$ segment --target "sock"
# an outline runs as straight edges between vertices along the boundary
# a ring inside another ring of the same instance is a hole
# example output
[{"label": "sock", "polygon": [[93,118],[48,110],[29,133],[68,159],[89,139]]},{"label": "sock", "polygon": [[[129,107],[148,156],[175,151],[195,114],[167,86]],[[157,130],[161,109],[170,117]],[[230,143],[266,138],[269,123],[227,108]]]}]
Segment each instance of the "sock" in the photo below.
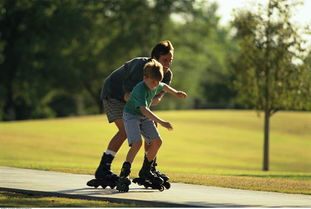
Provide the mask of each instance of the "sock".
[{"label": "sock", "polygon": [[110,155],[115,156],[116,154],[117,153],[111,150],[107,150],[105,153],[108,155]]}]

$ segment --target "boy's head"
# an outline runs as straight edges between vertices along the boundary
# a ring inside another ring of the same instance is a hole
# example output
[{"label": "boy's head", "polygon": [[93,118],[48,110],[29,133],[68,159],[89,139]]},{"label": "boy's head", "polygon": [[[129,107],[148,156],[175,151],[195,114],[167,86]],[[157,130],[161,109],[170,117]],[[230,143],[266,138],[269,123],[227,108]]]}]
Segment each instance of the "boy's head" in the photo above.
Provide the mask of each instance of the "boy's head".
[{"label": "boy's head", "polygon": [[162,80],[164,75],[163,68],[163,66],[159,62],[154,59],[151,59],[151,61],[148,61],[145,65],[143,70],[144,74],[144,80],[146,84],[151,90],[157,87]]},{"label": "boy's head", "polygon": [[160,62],[163,66],[163,69],[165,73],[169,68],[172,63],[173,59],[174,48],[172,44],[169,40],[165,40],[158,43],[152,50],[151,54],[151,58],[155,59]]}]

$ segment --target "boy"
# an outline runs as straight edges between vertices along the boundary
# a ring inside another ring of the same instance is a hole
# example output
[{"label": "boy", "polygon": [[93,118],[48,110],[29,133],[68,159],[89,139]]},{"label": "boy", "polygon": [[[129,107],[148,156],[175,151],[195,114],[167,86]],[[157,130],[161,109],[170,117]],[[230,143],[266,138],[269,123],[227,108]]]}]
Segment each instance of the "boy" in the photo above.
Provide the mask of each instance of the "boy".
[{"label": "boy", "polygon": [[149,108],[155,95],[162,91],[170,93],[180,98],[188,97],[186,93],[181,91],[177,91],[168,85],[161,82],[163,78],[163,68],[161,64],[153,59],[146,63],[143,70],[143,81],[139,82],[134,88],[124,108],[123,119],[130,149],[121,170],[120,178],[116,188],[120,191],[127,192],[130,182],[128,178],[130,171],[131,165],[137,153],[142,145],[141,134],[143,135],[147,144],[149,144],[149,148],[142,167],[139,173],[140,178],[153,183],[163,184],[163,180],[158,176],[151,172],[151,166],[156,155],[162,143],[162,141],[157,130],[154,122],[155,122],[170,130],[174,129],[170,123],[163,120],[153,113]]}]

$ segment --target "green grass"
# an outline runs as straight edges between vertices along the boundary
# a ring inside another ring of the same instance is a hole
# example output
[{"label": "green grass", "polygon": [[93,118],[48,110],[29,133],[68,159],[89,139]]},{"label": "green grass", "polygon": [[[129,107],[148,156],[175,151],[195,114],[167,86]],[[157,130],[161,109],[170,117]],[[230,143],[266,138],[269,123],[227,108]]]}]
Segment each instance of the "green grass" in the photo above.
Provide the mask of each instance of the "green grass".
[{"label": "green grass", "polygon": [[0,207],[4,208],[9,207],[23,207],[23,208],[27,207],[36,208],[41,207],[39,208],[46,207],[82,207],[93,208],[98,207],[102,208],[107,207],[109,208],[114,207],[138,207],[134,204],[129,204],[113,203],[105,201],[89,200],[76,199],[60,197],[50,197],[38,195],[22,194],[21,193],[9,192],[0,191]]},{"label": "green grass", "polygon": [[[271,118],[270,147],[270,172],[261,172],[262,164],[263,130],[263,114],[260,118],[254,111],[199,110],[197,111],[162,111],[156,112],[159,116],[171,122],[174,127],[174,131],[168,131],[160,126],[159,130],[164,142],[158,155],[159,169],[170,176],[173,181],[237,188],[294,193],[311,194],[311,112],[279,112]],[[114,125],[108,123],[104,114],[95,116],[77,117],[59,119],[22,121],[18,122],[0,122],[0,165],[78,173],[84,173],[93,174],[99,162],[102,152],[106,150],[108,144],[116,129]],[[112,169],[118,174],[128,149],[127,142],[125,142],[112,164]],[[137,175],[143,161],[143,150],[141,150],[133,163],[132,176]]]}]

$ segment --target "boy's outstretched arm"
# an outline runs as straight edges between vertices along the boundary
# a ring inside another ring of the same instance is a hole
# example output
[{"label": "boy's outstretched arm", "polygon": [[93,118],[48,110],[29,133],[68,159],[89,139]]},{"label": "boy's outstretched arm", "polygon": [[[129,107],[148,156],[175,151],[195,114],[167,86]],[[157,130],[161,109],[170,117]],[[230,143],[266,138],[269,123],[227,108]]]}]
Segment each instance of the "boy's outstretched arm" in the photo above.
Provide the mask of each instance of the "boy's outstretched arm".
[{"label": "boy's outstretched arm", "polygon": [[143,115],[151,120],[152,120],[160,124],[164,127],[168,129],[168,130],[172,130],[173,129],[172,125],[168,122],[164,121],[156,115],[148,108],[144,106],[140,106],[140,110]]},{"label": "boy's outstretched arm", "polygon": [[186,93],[182,91],[178,91],[173,88],[170,86],[166,84],[165,84],[163,88],[164,91],[172,94],[180,98],[186,98],[187,96],[187,94]]}]

